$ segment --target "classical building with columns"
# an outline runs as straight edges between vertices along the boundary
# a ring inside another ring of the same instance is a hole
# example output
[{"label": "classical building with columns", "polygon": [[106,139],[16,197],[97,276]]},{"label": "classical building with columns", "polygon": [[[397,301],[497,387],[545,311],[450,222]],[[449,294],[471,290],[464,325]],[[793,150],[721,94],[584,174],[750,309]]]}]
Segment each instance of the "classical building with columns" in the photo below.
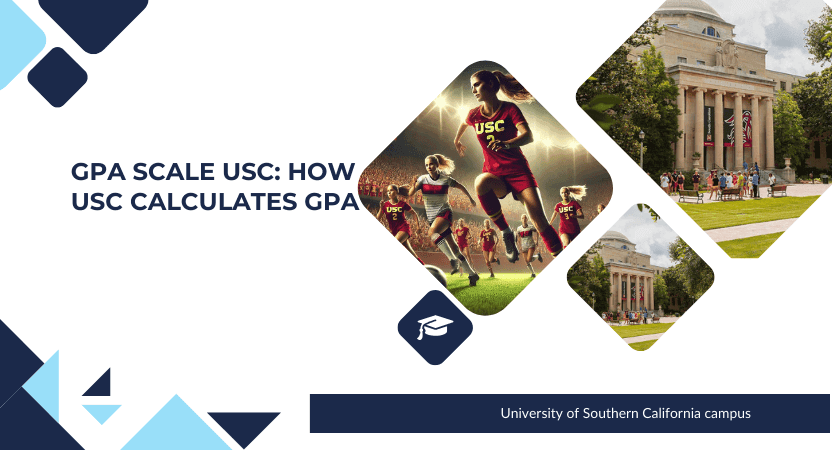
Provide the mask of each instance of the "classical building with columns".
[{"label": "classical building with columns", "polygon": [[[773,103],[775,92],[780,89],[788,91],[804,77],[766,70],[766,49],[738,42],[734,31],[735,25],[726,22],[711,6],[700,0],[667,0],[653,15],[666,28],[663,34],[654,38],[653,43],[662,54],[668,75],[680,86],[677,104],[681,112],[678,121],[682,136],[675,144],[675,170],[708,169],[738,170],[743,168],[743,161],[753,167],[755,161],[762,170],[775,170],[773,123]],[[634,56],[638,57],[644,49],[637,49]]]},{"label": "classical building with columns", "polygon": [[656,310],[653,293],[653,283],[656,275],[660,274],[667,268],[651,265],[651,256],[636,251],[636,245],[620,232],[608,231],[598,241],[599,246],[597,254],[602,258],[611,278],[611,296],[608,307],[612,311],[637,310],[641,309]]}]

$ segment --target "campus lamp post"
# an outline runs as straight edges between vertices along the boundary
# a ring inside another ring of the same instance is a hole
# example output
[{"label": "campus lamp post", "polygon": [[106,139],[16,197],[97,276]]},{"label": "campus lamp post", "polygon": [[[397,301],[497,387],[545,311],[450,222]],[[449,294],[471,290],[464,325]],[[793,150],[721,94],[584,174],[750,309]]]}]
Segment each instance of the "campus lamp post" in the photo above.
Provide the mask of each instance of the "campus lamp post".
[{"label": "campus lamp post", "polygon": [[639,133],[640,145],[640,167],[643,172],[643,143],[645,135],[645,133],[642,129]]}]

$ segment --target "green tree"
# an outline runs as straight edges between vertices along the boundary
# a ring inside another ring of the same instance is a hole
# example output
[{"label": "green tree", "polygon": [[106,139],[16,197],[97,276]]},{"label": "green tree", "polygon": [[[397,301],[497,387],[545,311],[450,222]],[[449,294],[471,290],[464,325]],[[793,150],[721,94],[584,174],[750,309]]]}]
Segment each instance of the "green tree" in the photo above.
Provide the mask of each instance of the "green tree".
[{"label": "green tree", "polygon": [[[669,251],[671,259],[677,264],[673,267],[664,273],[666,274],[672,270],[678,274],[683,283],[686,295],[695,301],[710,288],[713,283],[714,277],[713,271],[703,259],[684,241],[678,236],[669,246]],[[669,282],[667,287],[670,288]]]},{"label": "green tree", "polygon": [[816,20],[808,20],[809,27],[805,31],[805,38],[806,46],[810,54],[812,62],[823,64],[832,60],[832,10],[829,6],[825,6],[820,17]]},{"label": "green tree", "polygon": [[667,306],[669,305],[669,298],[667,285],[662,275],[658,275],[654,278],[653,287],[653,291],[655,307],[660,309],[667,310]]},{"label": "green tree", "polygon": [[606,268],[602,259],[597,253],[599,246],[596,244],[568,270],[567,279],[569,285],[592,309],[598,313],[608,310],[611,291],[610,273]]},{"label": "green tree", "polygon": [[793,166],[800,169],[805,165],[805,161],[809,156],[808,141],[803,124],[804,120],[797,103],[788,92],[782,91],[777,92],[775,102],[773,106],[773,121],[775,160],[778,164],[783,162],[785,157],[791,157]]},{"label": "green tree", "polygon": [[677,265],[664,271],[662,276],[664,283],[665,281],[668,297],[667,305],[670,305],[672,299],[677,299],[679,309],[686,310],[695,302],[695,299],[690,296],[687,290],[685,280],[683,273]]},{"label": "green tree", "polygon": [[663,31],[655,19],[651,18],[644,22],[595,72],[577,91],[576,100],[622,149],[631,155],[638,154],[640,144],[638,134],[642,127],[634,121],[635,117],[651,117],[657,121],[660,117],[655,104],[650,100],[645,84],[637,82],[637,64],[627,57],[633,49],[649,45],[651,37],[658,35]]},{"label": "green tree", "polygon": [[[637,112],[633,117],[633,122],[645,133],[644,146],[646,150],[644,154],[644,170],[651,174],[658,174],[673,167],[675,163],[675,155],[672,146],[683,133],[678,129],[678,117],[681,113],[676,104],[678,93],[678,88],[674,80],[667,76],[663,59],[661,54],[654,45],[650,45],[643,53],[636,69],[636,82],[643,88],[651,104],[649,111]],[[639,149],[630,154],[634,161],[639,162]]]},{"label": "green tree", "polygon": [[832,143],[832,133],[827,132],[832,129],[832,66],[818,72],[807,75],[807,80],[803,80],[793,88],[792,96],[799,107],[800,113],[803,118],[803,128],[808,131],[810,138],[824,138],[828,149]]}]

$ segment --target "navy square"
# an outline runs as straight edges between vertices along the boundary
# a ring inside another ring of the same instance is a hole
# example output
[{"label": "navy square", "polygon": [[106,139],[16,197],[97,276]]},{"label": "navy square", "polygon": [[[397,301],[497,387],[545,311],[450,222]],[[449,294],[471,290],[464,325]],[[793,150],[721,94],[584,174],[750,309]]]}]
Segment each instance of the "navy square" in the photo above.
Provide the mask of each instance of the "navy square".
[{"label": "navy square", "polygon": [[38,0],[41,7],[86,53],[97,54],[104,50],[148,5],[148,0]]},{"label": "navy square", "polygon": [[86,71],[71,58],[62,48],[55,47],[45,57],[32,68],[28,75],[28,82],[54,107],[62,107],[88,80]]},{"label": "navy square", "polygon": [[398,325],[399,334],[431,365],[438,365],[442,363],[471,335],[473,328],[472,322],[442,292],[434,290],[425,295],[400,321]]}]

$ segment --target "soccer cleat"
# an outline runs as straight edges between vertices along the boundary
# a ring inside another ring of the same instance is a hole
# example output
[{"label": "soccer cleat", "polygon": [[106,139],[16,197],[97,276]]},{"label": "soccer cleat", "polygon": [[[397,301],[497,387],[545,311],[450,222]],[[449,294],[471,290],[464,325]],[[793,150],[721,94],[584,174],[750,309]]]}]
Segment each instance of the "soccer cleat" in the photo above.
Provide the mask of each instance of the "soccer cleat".
[{"label": "soccer cleat", "polygon": [[495,261],[499,266],[500,264],[500,259],[498,258],[496,258]]},{"label": "soccer cleat", "polygon": [[531,275],[531,278],[535,278],[536,276],[535,272],[534,274],[533,272]]},{"label": "soccer cleat", "polygon": [[540,253],[538,253],[537,256],[538,261],[542,263],[543,261],[542,254]]},{"label": "soccer cleat", "polygon": [[[504,235],[505,252],[507,260],[511,263],[515,263],[519,258],[519,252],[516,246],[516,244],[513,238],[513,235],[508,228],[509,232],[507,233],[503,233]],[[505,238],[508,233],[509,238]]]},{"label": "soccer cleat", "polygon": [[489,278],[493,278],[496,276],[492,273],[491,273]]},{"label": "soccer cleat", "polygon": [[476,273],[470,276],[469,277],[469,286],[470,286],[474,287],[479,279],[480,278],[478,274],[477,275]]},{"label": "soccer cleat", "polygon": [[460,269],[460,263],[458,259],[455,259],[450,261],[451,267],[452,269],[450,273],[452,275],[458,273]]}]

